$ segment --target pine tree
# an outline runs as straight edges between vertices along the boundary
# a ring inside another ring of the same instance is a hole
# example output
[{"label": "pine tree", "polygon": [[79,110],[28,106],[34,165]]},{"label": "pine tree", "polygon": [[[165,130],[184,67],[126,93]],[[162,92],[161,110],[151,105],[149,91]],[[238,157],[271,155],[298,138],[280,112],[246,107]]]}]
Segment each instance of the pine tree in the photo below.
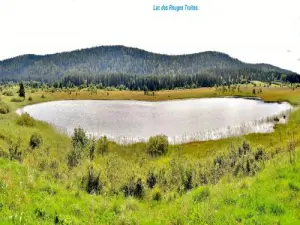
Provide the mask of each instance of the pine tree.
[{"label": "pine tree", "polygon": [[25,98],[25,89],[23,84],[22,81],[19,85],[20,87],[19,92],[19,96]]}]

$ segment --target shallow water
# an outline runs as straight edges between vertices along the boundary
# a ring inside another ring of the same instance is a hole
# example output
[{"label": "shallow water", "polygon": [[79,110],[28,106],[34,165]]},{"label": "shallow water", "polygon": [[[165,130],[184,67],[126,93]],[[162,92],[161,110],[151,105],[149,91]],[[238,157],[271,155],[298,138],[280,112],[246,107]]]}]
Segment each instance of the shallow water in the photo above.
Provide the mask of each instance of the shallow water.
[{"label": "shallow water", "polygon": [[71,135],[75,127],[81,127],[89,134],[96,137],[106,135],[115,141],[125,143],[145,140],[151,136],[158,134],[164,134],[168,136],[170,141],[178,143],[200,140],[209,140],[257,132],[272,132],[274,123],[272,119],[266,120],[266,118],[281,114],[286,114],[292,107],[287,103],[265,103],[262,101],[238,98],[206,98],[202,99],[177,100],[157,102],[130,101],[124,100],[85,100],[59,101],[43,103],[24,107],[16,112],[20,114],[26,112],[36,119],[50,123],[61,130]]}]

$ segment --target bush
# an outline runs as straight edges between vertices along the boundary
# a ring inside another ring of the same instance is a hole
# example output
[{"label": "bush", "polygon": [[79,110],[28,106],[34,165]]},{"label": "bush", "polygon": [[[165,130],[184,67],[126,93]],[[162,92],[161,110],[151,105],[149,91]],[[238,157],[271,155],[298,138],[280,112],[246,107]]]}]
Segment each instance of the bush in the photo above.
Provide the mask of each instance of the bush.
[{"label": "bush", "polygon": [[162,197],[162,196],[161,192],[159,188],[155,188],[152,193],[152,199],[156,201],[160,201]]},{"label": "bush", "polygon": [[28,100],[31,101],[33,100],[31,96],[29,96]]},{"label": "bush", "polygon": [[10,112],[10,110],[9,106],[5,103],[1,101],[0,102],[0,114],[6,114]]},{"label": "bush", "polygon": [[86,136],[85,131],[81,128],[75,128],[74,131],[74,133],[72,137],[72,144],[74,148],[77,147],[82,148],[86,146],[88,142],[88,138]]},{"label": "bush", "polygon": [[42,136],[39,133],[35,133],[31,135],[29,144],[31,148],[32,146],[33,150],[35,148],[37,148],[41,146],[43,142]]},{"label": "bush", "polygon": [[121,187],[121,191],[124,193],[125,197],[133,196],[138,198],[142,198],[144,194],[144,187],[141,179],[140,178],[135,181],[134,177],[131,177],[131,178],[128,183],[124,185]]},{"label": "bush", "polygon": [[15,160],[22,161],[22,152],[20,148],[20,140],[16,143],[14,143],[10,141],[8,149],[9,151],[9,156],[10,160]]},{"label": "bush", "polygon": [[209,188],[207,187],[202,187],[198,189],[193,193],[193,201],[197,203],[204,201],[209,198],[210,194]]},{"label": "bush", "polygon": [[268,157],[263,146],[259,146],[258,148],[257,146],[257,149],[254,153],[254,157],[256,161],[263,161],[268,159]]},{"label": "bush", "polygon": [[152,172],[148,174],[147,179],[147,186],[152,189],[155,185],[157,181],[156,182],[156,177],[153,172]]},{"label": "bush", "polygon": [[97,142],[96,147],[96,149],[97,153],[103,155],[108,152],[108,140],[106,136],[101,137]]},{"label": "bush", "polygon": [[88,168],[88,175],[86,181],[85,187],[86,191],[90,194],[99,194],[102,188],[102,186],[100,180],[100,172],[97,174],[96,175],[92,166]]},{"label": "bush", "polygon": [[71,169],[79,164],[79,163],[81,156],[80,151],[79,153],[78,149],[72,149],[68,154],[67,158],[68,162],[68,166],[70,170]]},{"label": "bush", "polygon": [[42,93],[41,98],[45,98],[47,97],[43,94]]},{"label": "bush", "polygon": [[28,113],[24,113],[18,118],[17,123],[18,125],[27,126],[31,126],[31,127],[35,125],[35,121]]},{"label": "bush", "polygon": [[4,90],[3,95],[8,96],[14,96],[14,95],[13,91],[9,90],[6,91],[5,92]]},{"label": "bush", "polygon": [[159,135],[151,137],[150,136],[147,146],[147,150],[146,148],[147,153],[151,155],[152,156],[157,156],[166,154],[168,150],[168,140],[167,136],[163,135]]},{"label": "bush", "polygon": [[23,99],[21,98],[17,98],[13,97],[11,100],[11,102],[23,102]]}]

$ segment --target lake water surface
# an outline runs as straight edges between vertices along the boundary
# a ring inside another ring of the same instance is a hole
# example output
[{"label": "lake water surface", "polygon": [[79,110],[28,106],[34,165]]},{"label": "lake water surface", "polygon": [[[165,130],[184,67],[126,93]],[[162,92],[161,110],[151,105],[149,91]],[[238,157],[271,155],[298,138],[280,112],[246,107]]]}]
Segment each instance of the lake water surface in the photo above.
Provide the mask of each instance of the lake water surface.
[{"label": "lake water surface", "polygon": [[118,142],[129,142],[145,140],[151,136],[158,134],[164,134],[168,136],[170,141],[178,143],[200,140],[218,139],[233,136],[257,132],[272,132],[274,124],[272,119],[267,120],[266,118],[286,114],[292,107],[287,103],[265,103],[262,101],[238,98],[208,98],[204,99],[175,100],[158,102],[152,102],[120,100],[81,100],[59,101],[50,102],[27,106],[16,111],[20,114],[26,112],[36,119],[47,122],[64,131],[71,135],[74,128],[81,127],[90,135],[97,137],[104,135]]}]

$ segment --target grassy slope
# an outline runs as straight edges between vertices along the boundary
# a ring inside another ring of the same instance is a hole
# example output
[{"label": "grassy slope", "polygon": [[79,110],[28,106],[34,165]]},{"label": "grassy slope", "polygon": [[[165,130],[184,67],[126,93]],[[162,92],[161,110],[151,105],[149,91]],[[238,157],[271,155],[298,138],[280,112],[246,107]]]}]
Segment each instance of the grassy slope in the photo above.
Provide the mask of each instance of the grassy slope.
[{"label": "grassy slope", "polygon": [[[22,164],[0,158],[0,218],[4,221],[29,224],[53,223],[57,214],[59,220],[72,223],[90,223],[103,224],[123,222],[135,222],[145,224],[177,224],[190,222],[194,224],[274,224],[279,221],[283,224],[299,224],[299,195],[297,189],[299,185],[299,160],[294,168],[290,166],[285,155],[281,154],[273,161],[269,162],[264,171],[254,178],[244,178],[240,180],[228,177],[233,182],[229,182],[224,178],[223,182],[209,188],[210,197],[202,202],[195,204],[193,196],[198,195],[201,190],[196,190],[182,196],[172,192],[163,195],[163,199],[159,204],[146,196],[144,200],[130,199],[125,199],[121,196],[115,197],[91,196],[80,190],[73,188],[75,181],[67,177],[52,179],[56,172],[65,177],[68,173],[66,167],[62,166],[58,169],[52,168],[40,170],[40,165],[36,164],[42,160],[61,162],[65,160],[66,153],[70,148],[70,142],[69,138],[56,132],[49,125],[39,122],[34,128],[21,127],[16,125],[17,114],[11,113],[7,115],[0,115],[0,149],[7,150],[8,146],[7,139],[20,139],[24,149],[28,144],[30,135],[36,131],[40,132],[44,138],[44,147],[43,151],[32,152],[26,156]],[[45,99],[40,97],[42,93],[32,93],[33,101],[29,102],[14,103],[10,102],[10,97],[1,97],[14,109],[26,104],[59,99],[119,99],[162,100],[180,98],[203,97],[214,97],[220,95],[229,95],[229,93],[215,93],[214,89],[202,89],[155,92],[155,96],[146,96],[139,92],[114,92],[92,95],[83,91],[79,95],[63,93],[44,93]],[[298,110],[291,115],[288,125],[279,125],[273,134],[252,134],[244,137],[254,145],[262,144],[271,151],[277,148],[286,148],[287,142],[290,138],[292,130],[297,141],[300,136],[298,125],[300,121],[300,112]],[[190,159],[212,155],[217,151],[226,151],[229,144],[239,139],[237,138],[229,138],[224,140],[184,144],[182,154],[187,155]],[[268,101],[278,101],[285,100],[295,104],[300,104],[300,91],[286,88],[263,88],[263,93],[259,96]],[[111,143],[109,151],[117,153],[129,161],[129,165],[137,159],[133,151],[137,154],[143,154],[143,143],[132,146],[121,146]],[[169,155],[153,161],[152,165],[166,164],[178,146],[172,146]],[[241,95],[250,96],[253,88],[244,88]],[[77,177],[81,172],[77,171],[70,175]],[[96,162],[101,164],[101,159]]]},{"label": "grassy slope", "polygon": [[296,224],[300,223],[300,204],[299,200],[300,182],[299,152],[298,150],[296,165],[289,165],[287,156],[283,155],[267,163],[266,167],[261,173],[254,177],[239,179],[234,179],[226,176],[221,182],[214,186],[209,186],[206,191],[207,195],[203,195],[203,188],[199,188],[184,195],[175,198],[176,194],[170,193],[159,203],[152,200],[139,200],[131,198],[125,199],[121,196],[117,197],[91,196],[81,191],[67,190],[62,186],[48,179],[46,175],[40,174],[26,166],[0,159],[0,198],[1,206],[0,217],[3,223],[28,224],[53,224],[56,218],[66,224]]}]

